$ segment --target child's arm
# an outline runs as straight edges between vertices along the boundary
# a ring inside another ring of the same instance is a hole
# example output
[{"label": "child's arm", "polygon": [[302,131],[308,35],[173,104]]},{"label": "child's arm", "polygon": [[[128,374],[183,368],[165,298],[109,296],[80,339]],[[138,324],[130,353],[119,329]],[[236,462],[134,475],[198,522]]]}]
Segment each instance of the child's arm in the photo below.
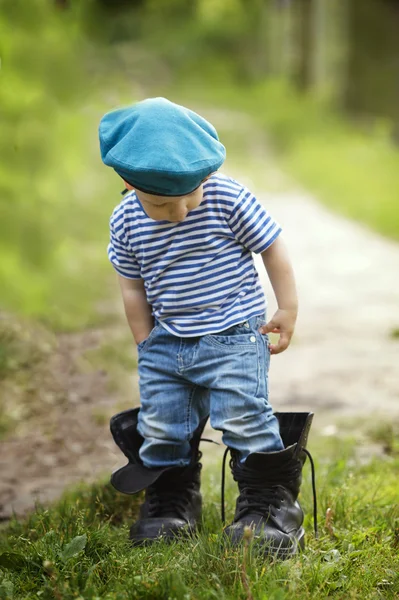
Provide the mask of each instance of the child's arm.
[{"label": "child's arm", "polygon": [[263,333],[280,333],[280,339],[276,345],[271,344],[270,347],[271,354],[277,354],[284,351],[289,345],[294,331],[297,316],[298,304],[294,274],[286,248],[279,236],[261,255],[276,297],[278,309],[271,320],[264,326],[259,329]]},{"label": "child's arm", "polygon": [[149,335],[153,327],[153,320],[151,308],[147,301],[143,280],[132,279],[128,279],[118,275],[127,319],[135,340],[137,344],[146,339]]}]

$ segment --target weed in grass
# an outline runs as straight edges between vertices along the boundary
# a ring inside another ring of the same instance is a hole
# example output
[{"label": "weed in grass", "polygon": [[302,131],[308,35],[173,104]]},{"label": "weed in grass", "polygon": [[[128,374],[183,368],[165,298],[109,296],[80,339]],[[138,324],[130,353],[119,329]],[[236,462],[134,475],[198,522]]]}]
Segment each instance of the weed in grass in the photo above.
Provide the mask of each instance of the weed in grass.
[{"label": "weed in grass", "polygon": [[92,411],[92,417],[95,423],[100,426],[105,425],[109,422],[111,414],[110,416],[106,411],[97,408]]},{"label": "weed in grass", "polygon": [[396,327],[392,329],[390,333],[390,337],[393,339],[399,339],[399,327]]},{"label": "weed in grass", "polygon": [[388,455],[399,454],[399,422],[381,422],[373,425],[367,432],[370,439],[375,442],[381,445],[384,452]]}]

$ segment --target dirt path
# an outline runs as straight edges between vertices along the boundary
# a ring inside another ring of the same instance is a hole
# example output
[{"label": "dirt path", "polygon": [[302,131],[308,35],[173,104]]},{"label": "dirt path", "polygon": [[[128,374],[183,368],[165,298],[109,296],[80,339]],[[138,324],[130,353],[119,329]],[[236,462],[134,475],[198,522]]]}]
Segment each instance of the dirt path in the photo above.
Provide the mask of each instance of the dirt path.
[{"label": "dirt path", "polygon": [[274,403],[285,410],[302,407],[312,409],[321,421],[349,416],[388,418],[399,416],[399,340],[392,337],[392,331],[399,326],[399,246],[383,239],[361,227],[329,212],[306,195],[297,193],[286,193],[276,197],[261,196],[262,200],[276,217],[283,223],[286,241],[294,261],[300,297],[300,313],[294,341],[289,352],[273,358],[270,377]]},{"label": "dirt path", "polygon": [[92,367],[86,357],[89,352],[108,345],[113,338],[119,344],[125,333],[124,322],[121,326],[59,336],[53,352],[44,366],[47,374],[35,373],[32,387],[39,386],[39,406],[25,423],[23,417],[14,435],[8,437],[0,443],[0,521],[6,521],[15,512],[19,516],[34,508],[36,500],[47,503],[58,497],[67,485],[81,480],[89,482],[95,481],[100,475],[108,475],[112,467],[116,466],[121,456],[110,437],[108,423],[111,415],[129,406],[131,392],[130,383],[131,377],[125,374],[123,391],[121,385],[116,388],[107,369]]},{"label": "dirt path", "polygon": [[[316,415],[315,424],[321,428],[333,425],[344,417],[361,418],[373,416],[387,420],[399,417],[399,340],[392,337],[392,330],[399,327],[399,246],[357,225],[329,212],[300,190],[265,193],[261,189],[270,189],[270,177],[280,178],[281,174],[270,168],[267,150],[255,137],[250,171],[257,174],[253,183],[245,170],[238,172],[232,163],[226,170],[254,189],[262,202],[283,225],[287,244],[294,262],[300,297],[300,314],[295,338],[288,352],[273,358],[270,377],[272,405],[278,410],[313,410]],[[98,347],[109,339],[110,328],[61,337],[51,365],[57,384],[64,392],[65,401],[51,406],[40,419],[21,429],[18,434],[1,443],[0,519],[7,520],[14,510],[18,516],[33,508],[36,498],[45,503],[57,497],[68,484],[82,480],[89,482],[109,473],[124,462],[120,452],[114,445],[108,430],[108,417],[137,399],[136,375],[127,378],[124,390],[108,388],[109,377],[104,369],[84,370],[79,359],[88,348]],[[120,324],[111,329],[127,333],[122,314]],[[269,298],[273,298],[268,283],[262,274]],[[99,410],[103,410],[103,418],[95,417]],[[275,304],[270,301],[270,315]]]}]

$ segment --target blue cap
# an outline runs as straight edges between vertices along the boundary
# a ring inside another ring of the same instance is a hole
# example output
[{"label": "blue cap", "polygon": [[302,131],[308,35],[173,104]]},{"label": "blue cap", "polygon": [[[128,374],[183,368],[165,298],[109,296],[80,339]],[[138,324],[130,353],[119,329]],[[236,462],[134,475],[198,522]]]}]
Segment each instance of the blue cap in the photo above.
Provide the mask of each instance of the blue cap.
[{"label": "blue cap", "polygon": [[100,123],[99,132],[101,156],[104,163],[114,169],[121,177],[135,188],[152,194],[168,196],[178,196],[190,193],[197,188],[206,177],[218,169],[223,164],[226,154],[224,146],[220,143],[215,128],[206,120],[191,110],[171,102],[164,98],[151,98],[128,107],[115,110],[105,114]]}]

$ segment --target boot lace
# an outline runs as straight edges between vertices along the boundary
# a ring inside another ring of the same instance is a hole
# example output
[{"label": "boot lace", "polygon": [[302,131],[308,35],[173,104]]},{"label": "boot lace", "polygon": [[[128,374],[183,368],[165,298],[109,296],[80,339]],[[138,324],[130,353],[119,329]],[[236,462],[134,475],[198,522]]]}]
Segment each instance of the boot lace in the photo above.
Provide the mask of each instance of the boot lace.
[{"label": "boot lace", "polygon": [[[277,486],[283,481],[289,481],[296,478],[300,473],[301,468],[298,464],[292,463],[275,470],[269,470],[268,475],[268,487],[261,486],[260,478],[255,476],[250,477],[246,475],[245,479],[249,487],[243,487],[237,502],[243,504],[236,518],[240,518],[246,513],[251,511],[263,515],[273,507],[279,510],[284,499],[282,489]],[[201,470],[202,465],[198,462],[202,456],[202,452],[198,451],[198,460],[194,467],[187,469],[185,476],[164,483],[159,480],[147,489],[149,504],[149,516],[164,516],[168,513],[174,513],[179,518],[183,518],[192,494],[196,487],[196,482],[192,474]],[[301,448],[309,459],[311,470],[312,490],[313,500],[313,518],[315,537],[318,538],[318,526],[316,480],[314,461],[308,449]],[[224,526],[225,523],[225,495],[226,461],[230,448],[226,448],[223,456],[221,486],[221,519]],[[220,445],[217,441],[206,438],[199,438],[203,441]],[[231,457],[229,464],[234,473],[234,461]],[[169,489],[172,484],[173,490]]]},{"label": "boot lace", "polygon": [[[281,466],[277,469],[270,469],[268,472],[268,486],[264,485],[264,476],[256,473],[245,473],[244,478],[241,474],[240,482],[241,484],[240,494],[237,504],[239,508],[236,517],[238,519],[250,512],[262,515],[269,514],[273,514],[272,507],[279,510],[284,499],[284,494],[281,485],[282,481],[287,482],[294,480],[300,475],[301,467],[300,462],[287,461],[286,465]],[[313,514],[315,537],[318,538],[317,508],[317,500],[315,478],[315,471],[313,459],[309,451],[303,448],[303,452],[309,457],[311,467],[312,479],[313,503]],[[221,494],[221,511],[222,523],[225,524],[225,483],[226,459],[230,448],[226,448],[223,458],[222,469]],[[230,458],[230,466],[233,472],[237,469],[235,459]]]},{"label": "boot lace", "polygon": [[[187,510],[191,503],[192,495],[196,490],[198,486],[197,475],[203,466],[199,462],[192,467],[188,467],[184,470],[179,467],[179,470],[166,480],[160,479],[147,488],[148,512],[148,518],[158,517],[172,516],[175,518],[185,519]],[[202,455],[199,451],[198,461]]]}]

